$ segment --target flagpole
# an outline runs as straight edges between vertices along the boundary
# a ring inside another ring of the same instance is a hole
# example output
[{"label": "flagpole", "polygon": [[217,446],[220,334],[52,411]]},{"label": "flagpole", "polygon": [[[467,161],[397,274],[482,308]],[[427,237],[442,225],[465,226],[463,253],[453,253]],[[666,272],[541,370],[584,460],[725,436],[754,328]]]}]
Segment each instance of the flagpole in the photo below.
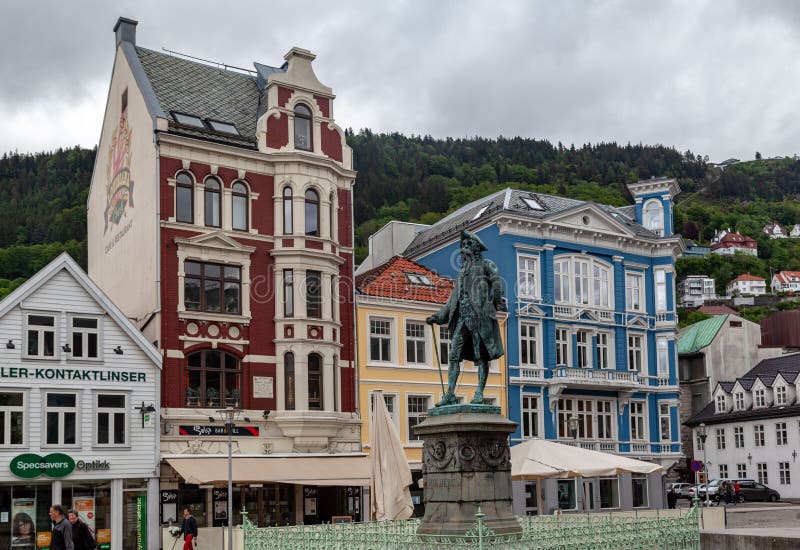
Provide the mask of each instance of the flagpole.
[{"label": "flagpole", "polygon": [[435,327],[431,323],[431,328],[433,340],[434,353],[435,353],[438,369],[442,391],[442,399],[445,395],[445,391],[441,366],[438,350],[438,345],[436,341]]}]

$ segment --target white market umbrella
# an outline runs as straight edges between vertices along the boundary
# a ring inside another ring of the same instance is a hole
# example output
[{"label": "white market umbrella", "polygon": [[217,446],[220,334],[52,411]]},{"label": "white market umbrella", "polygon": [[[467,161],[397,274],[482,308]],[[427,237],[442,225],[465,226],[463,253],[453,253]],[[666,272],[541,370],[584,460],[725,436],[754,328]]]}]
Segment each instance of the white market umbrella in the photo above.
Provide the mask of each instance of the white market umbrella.
[{"label": "white market umbrella", "polygon": [[373,410],[370,434],[371,492],[372,510],[376,520],[397,520],[410,518],[413,513],[413,504],[408,486],[412,483],[411,471],[398,432],[388,411],[381,391],[377,391],[372,394]]}]

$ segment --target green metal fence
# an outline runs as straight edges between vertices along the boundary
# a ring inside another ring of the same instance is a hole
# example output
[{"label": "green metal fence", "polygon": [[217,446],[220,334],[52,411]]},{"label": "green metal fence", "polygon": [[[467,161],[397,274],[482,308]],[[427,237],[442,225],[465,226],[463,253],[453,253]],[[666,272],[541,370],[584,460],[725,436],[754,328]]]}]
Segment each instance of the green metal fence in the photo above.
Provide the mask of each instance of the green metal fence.
[{"label": "green metal fence", "polygon": [[677,515],[602,514],[518,517],[523,532],[516,536],[496,536],[483,523],[483,515],[479,509],[474,527],[462,537],[446,537],[417,534],[418,520],[259,528],[244,518],[244,546],[246,550],[417,550],[460,549],[472,550],[529,549],[555,550],[594,549],[671,550],[700,549],[697,506]]}]

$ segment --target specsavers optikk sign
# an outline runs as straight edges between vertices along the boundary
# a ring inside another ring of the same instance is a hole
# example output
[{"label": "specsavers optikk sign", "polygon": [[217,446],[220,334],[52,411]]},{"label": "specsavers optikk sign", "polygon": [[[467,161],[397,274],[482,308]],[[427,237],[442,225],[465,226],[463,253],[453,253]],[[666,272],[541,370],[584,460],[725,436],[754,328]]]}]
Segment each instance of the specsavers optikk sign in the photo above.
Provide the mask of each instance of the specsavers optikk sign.
[{"label": "specsavers optikk sign", "polygon": [[37,477],[43,475],[53,478],[61,478],[71,473],[75,468],[75,461],[69,456],[62,453],[53,453],[43,457],[33,453],[27,453],[18,455],[11,460],[10,467],[12,473],[19,477],[28,479]]},{"label": "specsavers optikk sign", "polygon": [[110,371],[87,369],[38,368],[18,367],[0,367],[0,378],[25,379],[105,381],[116,382],[146,382],[146,374],[142,372],[120,371]]}]

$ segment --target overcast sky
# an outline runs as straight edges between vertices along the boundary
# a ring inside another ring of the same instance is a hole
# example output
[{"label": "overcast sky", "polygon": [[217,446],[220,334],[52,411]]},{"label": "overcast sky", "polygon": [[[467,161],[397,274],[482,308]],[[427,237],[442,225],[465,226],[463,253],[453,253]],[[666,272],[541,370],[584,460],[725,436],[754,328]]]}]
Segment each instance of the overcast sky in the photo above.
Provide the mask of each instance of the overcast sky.
[{"label": "overcast sky", "polygon": [[303,46],[317,54],[315,69],[319,78],[336,92],[336,119],[340,126],[446,137],[516,135],[578,144],[603,141],[661,143],[721,160],[731,157],[751,159],[758,150],[765,156],[800,154],[800,126],[797,119],[800,84],[800,2],[664,1],[552,1],[453,0],[304,2],[300,1],[214,1],[2,0],[0,24],[0,151],[41,151],[63,146],[94,146],[98,139],[114,54],[113,27],[119,15],[138,20],[137,44],[156,50],[164,48],[248,68],[256,61],[278,66],[291,45]]}]

